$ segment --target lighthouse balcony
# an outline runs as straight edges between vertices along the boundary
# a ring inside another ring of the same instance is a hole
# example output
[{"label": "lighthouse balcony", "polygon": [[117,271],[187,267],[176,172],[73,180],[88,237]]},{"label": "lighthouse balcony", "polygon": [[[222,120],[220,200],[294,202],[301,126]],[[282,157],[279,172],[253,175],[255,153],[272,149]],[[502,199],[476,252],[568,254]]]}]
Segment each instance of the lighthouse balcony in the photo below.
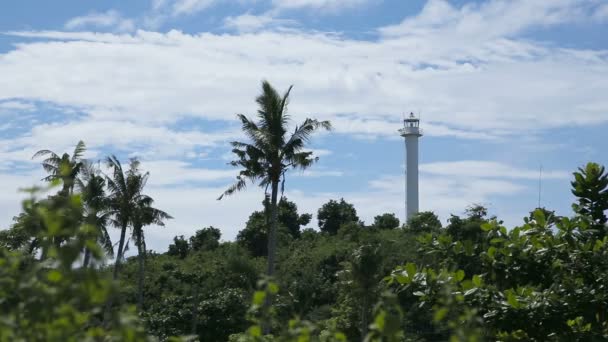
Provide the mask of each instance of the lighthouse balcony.
[{"label": "lighthouse balcony", "polygon": [[422,136],[423,134],[423,130],[418,127],[405,127],[399,130],[399,131],[401,134],[401,136],[409,136],[413,135],[418,136]]}]

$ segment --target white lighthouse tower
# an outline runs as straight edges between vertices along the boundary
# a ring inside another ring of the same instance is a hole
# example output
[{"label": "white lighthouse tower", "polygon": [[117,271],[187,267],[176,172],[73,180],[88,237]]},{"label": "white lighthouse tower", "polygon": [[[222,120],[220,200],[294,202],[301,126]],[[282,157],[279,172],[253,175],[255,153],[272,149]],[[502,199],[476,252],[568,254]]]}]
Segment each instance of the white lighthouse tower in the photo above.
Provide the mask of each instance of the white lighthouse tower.
[{"label": "white lighthouse tower", "polygon": [[401,136],[405,138],[406,156],[406,220],[408,220],[419,211],[418,158],[418,140],[422,135],[422,131],[419,126],[419,118],[416,118],[413,113],[410,113],[409,117],[404,120],[404,127],[399,130]]}]

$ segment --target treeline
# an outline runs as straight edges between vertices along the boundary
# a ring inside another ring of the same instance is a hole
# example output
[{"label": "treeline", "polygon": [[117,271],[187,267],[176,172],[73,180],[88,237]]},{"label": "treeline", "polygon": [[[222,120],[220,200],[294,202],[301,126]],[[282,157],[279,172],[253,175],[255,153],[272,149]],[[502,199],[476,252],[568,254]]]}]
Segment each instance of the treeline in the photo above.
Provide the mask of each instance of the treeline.
[{"label": "treeline", "polygon": [[[165,253],[148,252],[126,259],[117,280],[112,282],[113,266],[104,266],[106,251],[98,229],[87,221],[85,195],[63,190],[42,200],[29,199],[14,225],[0,234],[0,340],[54,341],[107,340],[171,340],[173,335],[203,341],[360,341],[436,341],[440,340],[575,341],[604,340],[608,335],[606,280],[608,276],[607,242],[608,176],[602,166],[591,163],[574,174],[571,191],[577,198],[571,217],[560,217],[545,209],[534,209],[519,227],[507,229],[482,206],[469,207],[463,217],[451,215],[445,228],[433,213],[423,211],[403,226],[390,214],[378,215],[370,226],[360,221],[354,207],[344,200],[328,202],[318,210],[320,230],[302,229],[310,223],[310,215],[299,213],[296,204],[283,197],[278,204],[279,229],[276,272],[273,278],[265,278],[268,201],[264,200],[234,241],[221,242],[221,231],[213,227],[202,228],[190,237],[177,236]],[[145,260],[144,282],[140,283],[140,260]]]}]

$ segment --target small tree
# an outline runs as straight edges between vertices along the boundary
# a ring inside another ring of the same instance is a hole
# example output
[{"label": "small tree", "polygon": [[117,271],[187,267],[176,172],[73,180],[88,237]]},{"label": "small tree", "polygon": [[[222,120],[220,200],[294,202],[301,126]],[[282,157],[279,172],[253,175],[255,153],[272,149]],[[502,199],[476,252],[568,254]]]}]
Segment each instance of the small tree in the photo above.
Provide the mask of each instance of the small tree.
[{"label": "small tree", "polygon": [[188,244],[188,242],[184,237],[183,235],[179,236],[175,236],[173,239],[174,243],[170,245],[169,246],[167,254],[172,256],[176,256],[182,259],[186,258],[189,252],[190,248]]},{"label": "small tree", "polygon": [[416,214],[410,218],[407,224],[407,229],[416,232],[436,232],[441,229],[442,225],[438,217],[433,212],[429,211],[424,211]]},{"label": "small tree", "polygon": [[334,235],[337,233],[341,225],[352,222],[358,222],[359,218],[353,205],[346,202],[343,198],[339,201],[331,200],[323,205],[318,211],[317,217],[320,230],[329,234]]},{"label": "small tree", "polygon": [[189,238],[190,243],[190,247],[193,251],[208,250],[213,250],[219,246],[219,242],[221,235],[220,229],[215,228],[212,226],[195,231],[195,235]]},{"label": "small tree", "polygon": [[393,229],[399,227],[400,222],[398,218],[396,217],[394,213],[384,213],[386,214],[379,215],[374,217],[374,222],[373,226],[378,229]]},{"label": "small tree", "polygon": [[594,228],[600,230],[601,234],[600,238],[605,235],[604,229],[607,219],[605,212],[608,208],[608,174],[605,173],[605,168],[595,163],[589,163],[583,168],[579,168],[579,171],[574,173],[575,180],[571,182],[572,186],[572,192],[578,199],[578,203],[573,204],[573,208],[575,212],[582,216],[587,217],[593,221]]}]

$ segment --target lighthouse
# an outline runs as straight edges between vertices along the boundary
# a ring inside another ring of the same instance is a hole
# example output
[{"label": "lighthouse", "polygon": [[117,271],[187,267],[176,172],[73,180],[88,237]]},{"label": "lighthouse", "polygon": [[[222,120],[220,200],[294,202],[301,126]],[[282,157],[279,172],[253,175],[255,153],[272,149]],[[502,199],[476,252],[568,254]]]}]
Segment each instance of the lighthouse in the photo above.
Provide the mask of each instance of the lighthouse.
[{"label": "lighthouse", "polygon": [[404,121],[404,127],[399,130],[401,136],[405,138],[406,160],[406,168],[405,172],[406,182],[406,201],[405,205],[406,209],[406,219],[407,221],[419,211],[419,205],[418,162],[418,144],[419,146],[418,140],[422,135],[422,131],[419,126],[419,118],[416,118],[412,112]]}]

